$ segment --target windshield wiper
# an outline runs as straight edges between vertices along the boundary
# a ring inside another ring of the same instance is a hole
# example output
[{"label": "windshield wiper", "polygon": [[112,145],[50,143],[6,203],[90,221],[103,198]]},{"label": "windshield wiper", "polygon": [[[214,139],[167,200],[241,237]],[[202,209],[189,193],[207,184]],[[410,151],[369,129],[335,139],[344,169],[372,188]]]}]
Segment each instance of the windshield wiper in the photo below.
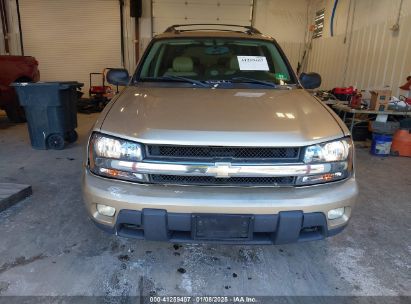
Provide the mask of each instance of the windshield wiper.
[{"label": "windshield wiper", "polygon": [[267,81],[260,80],[252,78],[244,77],[235,77],[230,80],[233,82],[238,82],[260,84],[271,87],[275,88],[279,88],[279,86],[277,84]]},{"label": "windshield wiper", "polygon": [[154,77],[144,77],[140,79],[143,81],[175,81],[191,83],[198,86],[202,87],[206,87],[209,88],[209,85],[206,84],[200,81],[189,78],[184,77],[180,76],[170,75],[164,75],[166,76]]}]

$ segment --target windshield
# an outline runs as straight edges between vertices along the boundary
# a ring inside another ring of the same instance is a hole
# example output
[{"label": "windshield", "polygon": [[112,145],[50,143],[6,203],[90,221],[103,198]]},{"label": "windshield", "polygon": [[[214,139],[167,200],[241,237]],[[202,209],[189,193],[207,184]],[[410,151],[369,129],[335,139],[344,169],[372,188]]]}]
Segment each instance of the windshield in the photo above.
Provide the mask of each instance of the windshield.
[{"label": "windshield", "polygon": [[142,64],[135,77],[136,81],[189,82],[197,86],[199,82],[210,83],[252,83],[260,85],[285,85],[295,83],[294,78],[281,54],[274,43],[270,41],[253,39],[223,38],[179,38],[177,39],[163,39],[155,41],[146,55]]}]

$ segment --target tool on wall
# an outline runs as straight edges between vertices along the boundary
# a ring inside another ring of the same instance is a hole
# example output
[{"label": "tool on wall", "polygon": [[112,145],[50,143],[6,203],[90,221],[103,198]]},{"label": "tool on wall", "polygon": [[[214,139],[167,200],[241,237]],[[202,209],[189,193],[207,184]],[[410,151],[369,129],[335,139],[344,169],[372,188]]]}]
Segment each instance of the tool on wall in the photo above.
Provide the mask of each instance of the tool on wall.
[{"label": "tool on wall", "polygon": [[396,22],[395,24],[391,26],[390,30],[394,32],[398,32],[400,28],[400,22],[401,12],[403,4],[403,0],[400,0],[400,1],[397,17]]}]

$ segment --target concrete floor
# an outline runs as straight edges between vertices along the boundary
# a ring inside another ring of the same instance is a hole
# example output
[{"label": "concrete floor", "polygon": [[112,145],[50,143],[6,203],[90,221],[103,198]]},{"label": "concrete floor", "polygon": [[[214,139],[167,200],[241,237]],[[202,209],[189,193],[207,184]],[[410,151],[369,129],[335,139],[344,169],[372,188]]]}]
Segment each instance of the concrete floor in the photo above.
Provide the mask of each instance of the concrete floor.
[{"label": "concrete floor", "polygon": [[[94,295],[107,296],[132,295],[277,295],[411,295],[411,158],[380,158],[370,156],[366,149],[357,148],[357,175],[360,187],[360,196],[349,227],[341,235],[323,241],[279,246],[185,245],[181,247],[166,243],[140,241],[124,239],[106,234],[95,227],[87,217],[80,191],[82,149],[86,139],[86,135],[97,115],[79,115],[79,142],[61,151],[45,151],[33,150],[30,146],[25,124],[10,124],[0,111],[0,182],[11,182],[31,184],[33,188],[33,196],[0,214],[0,295]],[[177,272],[182,267],[186,273]]]}]

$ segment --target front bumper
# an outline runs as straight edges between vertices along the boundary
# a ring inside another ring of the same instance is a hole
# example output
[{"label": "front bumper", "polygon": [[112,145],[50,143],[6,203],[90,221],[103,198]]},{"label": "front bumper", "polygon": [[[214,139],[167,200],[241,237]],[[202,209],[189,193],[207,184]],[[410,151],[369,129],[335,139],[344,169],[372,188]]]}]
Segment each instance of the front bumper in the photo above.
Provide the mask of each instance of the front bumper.
[{"label": "front bumper", "polygon": [[[91,218],[98,226],[106,231],[122,236],[142,239],[181,242],[195,241],[200,242],[206,242],[207,240],[198,241],[193,234],[193,214],[238,215],[249,215],[253,216],[252,234],[248,240],[236,240],[214,239],[210,241],[230,243],[271,244],[279,244],[310,240],[318,240],[337,233],[343,230],[349,220],[358,190],[355,178],[340,182],[308,187],[284,188],[268,188],[213,187],[195,186],[165,186],[161,185],[137,184],[97,177],[86,170],[83,176],[83,191],[85,203]],[[97,212],[96,203],[113,206],[117,210],[114,217],[103,216]],[[328,210],[345,207],[345,213],[343,217],[333,220],[327,220],[326,215]]]}]

